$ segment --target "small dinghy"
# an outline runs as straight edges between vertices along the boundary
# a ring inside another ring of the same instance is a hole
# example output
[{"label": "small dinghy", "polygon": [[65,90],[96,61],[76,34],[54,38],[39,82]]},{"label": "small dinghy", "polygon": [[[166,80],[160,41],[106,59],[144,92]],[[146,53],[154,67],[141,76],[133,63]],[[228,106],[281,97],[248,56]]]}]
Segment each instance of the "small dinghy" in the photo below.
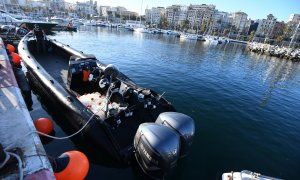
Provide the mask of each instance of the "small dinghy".
[{"label": "small dinghy", "polygon": [[130,163],[131,159],[136,159],[142,170],[151,177],[157,178],[161,178],[176,165],[178,159],[185,156],[190,148],[195,130],[194,122],[192,118],[184,114],[176,112],[175,108],[161,95],[152,90],[145,88],[139,86],[119,71],[115,66],[103,64],[92,55],[85,54],[55,40],[47,39],[47,45],[49,52],[38,53],[36,49],[36,41],[32,33],[28,33],[20,42],[18,47],[18,51],[27,69],[27,75],[30,82],[34,87],[37,92],[48,99],[54,106],[66,116],[66,120],[74,129],[78,130],[86,125],[81,134],[89,140],[91,146],[97,148],[101,148],[113,157],[121,162]]},{"label": "small dinghy", "polygon": [[254,172],[246,170],[244,170],[240,172],[233,172],[223,173],[222,178],[222,180],[283,180],[281,179],[280,179],[263,175],[262,175],[259,173]]}]

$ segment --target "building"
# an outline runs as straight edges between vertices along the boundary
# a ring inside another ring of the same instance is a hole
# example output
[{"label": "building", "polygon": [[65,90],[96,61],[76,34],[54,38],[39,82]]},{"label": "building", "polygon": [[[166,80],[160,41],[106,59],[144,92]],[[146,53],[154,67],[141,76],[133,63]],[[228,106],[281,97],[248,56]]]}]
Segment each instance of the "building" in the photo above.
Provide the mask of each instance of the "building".
[{"label": "building", "polygon": [[276,19],[277,20],[272,14],[269,14],[267,17],[267,19],[261,19],[259,20],[259,24],[255,35],[258,36],[263,37],[267,37],[272,35],[274,27],[276,23]]},{"label": "building", "polygon": [[147,24],[156,25],[160,24],[161,19],[165,16],[165,8],[163,7],[155,7],[157,8],[145,9],[145,19]]},{"label": "building", "polygon": [[26,3],[24,0],[21,0],[20,2],[17,0],[4,0],[0,2],[0,9],[5,11],[9,13],[16,14],[24,15],[23,10],[22,10],[20,5],[24,5],[25,7]]},{"label": "building", "polygon": [[256,32],[259,24],[259,21],[255,21],[257,22],[251,22],[251,25],[250,26],[247,34],[250,35],[252,31],[255,32]]},{"label": "building", "polygon": [[288,21],[289,22],[299,23],[300,21],[300,14],[291,14]]},{"label": "building", "polygon": [[189,28],[192,29],[197,30],[195,31],[201,30],[204,32],[209,30],[210,25],[213,20],[213,16],[215,11],[215,7],[214,5],[210,5],[203,4],[199,5],[192,5],[188,6],[187,17],[187,19],[189,23]]},{"label": "building", "polygon": [[99,9],[99,15],[102,17],[108,17],[108,11],[110,10],[110,6],[100,6]]},{"label": "building", "polygon": [[185,20],[186,22],[187,16],[187,7],[185,6],[177,5],[173,5],[166,8],[165,16],[169,24],[172,28],[179,29],[181,25]]},{"label": "building", "polygon": [[232,14],[232,24],[235,28],[235,33],[240,34],[246,34],[248,31],[250,24],[248,19],[247,18],[248,15],[246,13],[242,12],[236,12]]},{"label": "building", "polygon": [[87,18],[89,19],[93,17],[93,16],[97,16],[98,15],[97,10],[97,1],[93,2],[92,0],[85,2],[76,2],[76,8],[75,10],[79,16],[79,17],[83,18]]},{"label": "building", "polygon": [[232,22],[232,19],[229,13],[216,10],[215,10],[213,15],[210,30],[211,28],[211,33],[219,35],[223,35],[226,28],[229,29]]},{"label": "building", "polygon": [[107,21],[119,23],[123,21],[133,19],[134,21],[138,17],[138,13],[129,11],[124,7],[119,6],[115,7],[105,6],[100,6],[99,9],[99,14],[102,20]]}]

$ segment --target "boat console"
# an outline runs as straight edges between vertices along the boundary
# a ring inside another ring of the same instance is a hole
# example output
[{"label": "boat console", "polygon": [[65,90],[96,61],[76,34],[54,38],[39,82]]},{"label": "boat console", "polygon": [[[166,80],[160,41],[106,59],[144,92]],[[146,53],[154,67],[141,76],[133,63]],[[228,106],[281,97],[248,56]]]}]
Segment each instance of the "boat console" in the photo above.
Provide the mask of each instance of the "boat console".
[{"label": "boat console", "polygon": [[[70,89],[78,93],[79,94],[85,93],[91,91],[93,91],[91,85],[92,82],[94,85],[100,75],[101,71],[96,62],[97,61],[95,57],[93,56],[86,58],[80,58],[76,56],[71,56],[69,60],[68,81],[68,85]],[[89,83],[83,80],[84,76],[84,72],[82,71],[86,71],[90,73],[88,75],[88,79]]]}]

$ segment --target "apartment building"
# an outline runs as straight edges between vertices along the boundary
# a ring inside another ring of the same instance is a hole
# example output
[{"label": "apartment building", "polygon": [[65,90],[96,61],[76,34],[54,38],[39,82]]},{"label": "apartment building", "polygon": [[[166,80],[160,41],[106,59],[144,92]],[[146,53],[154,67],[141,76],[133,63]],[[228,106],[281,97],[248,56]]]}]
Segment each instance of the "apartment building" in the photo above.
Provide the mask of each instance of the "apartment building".
[{"label": "apartment building", "polygon": [[288,23],[289,22],[299,23],[300,21],[300,14],[291,14],[289,17]]},{"label": "apartment building", "polygon": [[165,8],[163,7],[154,7],[150,9],[145,9],[145,17],[146,23],[151,24],[157,24],[155,25],[159,24],[163,16],[164,18],[165,14]]},{"label": "apartment building", "polygon": [[247,32],[249,28],[250,24],[248,19],[246,18],[249,16],[245,13],[240,11],[241,12],[236,12],[232,14],[232,25],[236,28],[236,32],[234,33],[241,34]]},{"label": "apartment building", "polygon": [[202,4],[200,5],[192,5],[188,6],[187,15],[187,20],[189,21],[189,25],[191,29],[199,29],[203,23],[208,28],[213,19],[213,16],[215,11],[215,7],[214,5],[210,5]]},{"label": "apartment building", "polygon": [[187,16],[187,6],[175,5],[173,5],[166,8],[166,10],[165,15],[170,26],[174,28],[175,27],[179,27],[185,20],[186,22]]},{"label": "apartment building", "polygon": [[260,19],[259,22],[257,30],[255,35],[257,36],[266,37],[271,36],[277,20],[272,14],[269,14],[267,17],[267,19]]}]

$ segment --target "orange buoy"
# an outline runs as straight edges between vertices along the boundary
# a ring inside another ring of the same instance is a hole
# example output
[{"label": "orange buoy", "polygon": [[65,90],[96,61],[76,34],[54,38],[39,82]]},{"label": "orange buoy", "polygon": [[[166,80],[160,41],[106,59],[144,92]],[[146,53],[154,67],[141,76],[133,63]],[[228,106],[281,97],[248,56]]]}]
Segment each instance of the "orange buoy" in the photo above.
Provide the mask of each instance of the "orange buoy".
[{"label": "orange buoy", "polygon": [[57,180],[70,180],[68,179],[77,180],[83,180],[86,176],[88,172],[89,168],[89,162],[86,156],[82,152],[76,151],[70,151],[64,153],[60,156],[54,160],[54,166],[53,168],[55,173],[54,174]]},{"label": "orange buoy", "polygon": [[12,57],[13,63],[14,65],[18,65],[17,66],[21,64],[21,57],[16,53],[12,52],[10,56]]},{"label": "orange buoy", "polygon": [[[40,118],[34,121],[35,128],[36,126],[37,131],[47,134],[49,134],[54,130],[54,126],[52,121],[50,119],[46,118]],[[39,134],[39,136],[43,136],[45,135]]]},{"label": "orange buoy", "polygon": [[15,47],[13,45],[9,44],[7,44],[6,49],[11,53],[15,51]]}]

